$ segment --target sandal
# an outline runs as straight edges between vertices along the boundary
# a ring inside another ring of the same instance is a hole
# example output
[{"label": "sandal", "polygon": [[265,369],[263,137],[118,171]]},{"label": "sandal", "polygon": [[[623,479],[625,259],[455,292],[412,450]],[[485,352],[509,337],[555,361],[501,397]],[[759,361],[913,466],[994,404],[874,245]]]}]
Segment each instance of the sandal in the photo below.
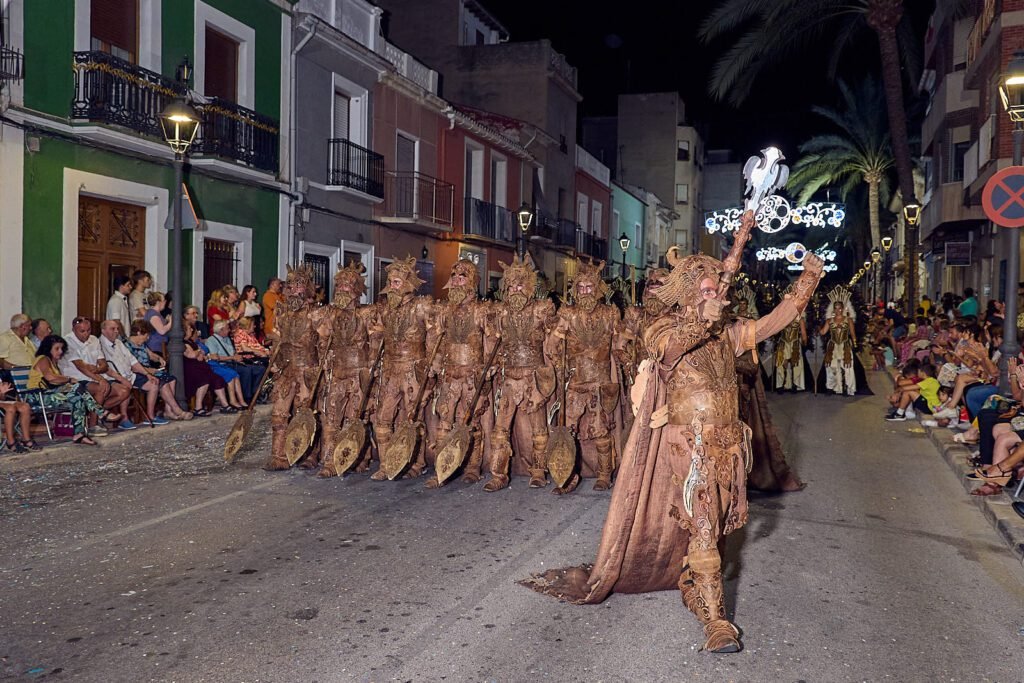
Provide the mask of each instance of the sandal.
[{"label": "sandal", "polygon": [[966,478],[983,482],[1001,487],[1007,484],[1013,474],[1013,470],[1005,473],[997,464],[996,467],[999,473],[994,475],[990,475],[986,473],[984,468],[977,468],[971,473],[966,475]]},{"label": "sandal", "polygon": [[233,406],[224,406],[219,408],[219,412],[223,414],[233,414],[238,412],[238,409]]},{"label": "sandal", "polygon": [[22,445],[23,444],[16,442],[6,444],[4,448],[5,452],[12,454],[21,454],[29,451]]},{"label": "sandal", "polygon": [[28,440],[21,440],[19,444],[26,449],[32,451],[40,451],[41,447],[33,438]]},{"label": "sandal", "polygon": [[193,417],[207,417],[211,415],[211,411],[204,409],[193,411]]},{"label": "sandal", "polygon": [[96,446],[99,445],[87,435],[78,435],[72,439],[72,443],[77,445]]},{"label": "sandal", "polygon": [[981,497],[999,495],[1003,490],[1002,485],[997,484],[990,481],[977,489],[971,491],[970,495]]}]

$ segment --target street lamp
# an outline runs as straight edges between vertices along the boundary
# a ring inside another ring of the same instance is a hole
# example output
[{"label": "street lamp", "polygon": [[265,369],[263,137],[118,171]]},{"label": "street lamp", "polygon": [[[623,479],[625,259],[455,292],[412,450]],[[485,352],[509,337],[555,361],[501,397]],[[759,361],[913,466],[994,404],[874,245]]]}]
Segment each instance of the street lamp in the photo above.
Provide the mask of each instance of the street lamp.
[{"label": "street lamp", "polygon": [[624,282],[626,279],[626,253],[630,245],[630,238],[623,232],[619,238],[619,245],[622,252],[621,274],[621,278]]},{"label": "street lamp", "polygon": [[881,260],[882,256],[881,250],[877,246],[871,250],[871,258],[873,262],[877,263]]},{"label": "street lamp", "polygon": [[520,247],[519,254],[521,258],[525,258],[526,236],[534,218],[534,214],[529,205],[524,200],[520,209],[517,213],[517,217],[521,231],[520,238]]},{"label": "street lamp", "polygon": [[[182,285],[182,208],[184,159],[199,127],[199,116],[184,96],[171,101],[158,116],[165,140],[174,153],[175,180],[171,206],[173,226],[172,252],[173,256],[172,288],[178,304],[172,314],[172,325],[168,341],[168,366],[171,376],[177,378],[175,398],[181,408],[187,408],[184,375],[184,347],[182,318],[184,310],[184,299]],[[178,70],[180,83],[187,92],[187,80],[191,70],[187,58]]]},{"label": "street lamp", "polygon": [[893,244],[893,238],[890,236],[886,236],[881,239],[882,247],[888,252],[891,248]]},{"label": "street lamp", "polygon": [[[1003,341],[1000,348],[999,373],[999,390],[1002,395],[1009,395],[1010,389],[1007,363],[1010,358],[1016,358],[1020,350],[1017,340],[1018,299],[1017,294],[1020,271],[1020,231],[1015,229],[1009,231],[1009,251],[1006,270],[1006,296],[1003,326]],[[1024,88],[1024,51],[1016,51],[1008,63],[1003,82],[1000,86],[1000,93],[1004,107],[1014,124],[1013,135],[1013,166],[1022,166],[1022,151],[1024,147]]]}]

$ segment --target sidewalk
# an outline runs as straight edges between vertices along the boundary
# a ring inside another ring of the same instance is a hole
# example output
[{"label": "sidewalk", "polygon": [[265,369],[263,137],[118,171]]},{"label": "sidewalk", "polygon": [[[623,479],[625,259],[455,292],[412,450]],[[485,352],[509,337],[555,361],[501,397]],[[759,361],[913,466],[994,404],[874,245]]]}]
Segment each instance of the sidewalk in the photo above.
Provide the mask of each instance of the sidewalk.
[{"label": "sidewalk", "polygon": [[[943,427],[933,428],[924,427],[917,421],[907,423],[923,431],[962,483],[968,498],[977,506],[1024,565],[1024,520],[1013,511],[1011,503],[1015,501],[1012,494],[1016,488],[1004,487],[1004,493],[1000,495],[982,497],[969,495],[970,491],[978,487],[978,482],[966,479],[965,475],[974,470],[966,464],[970,452],[968,448],[953,441],[954,431]],[[888,367],[887,372],[894,384],[899,371]]]}]

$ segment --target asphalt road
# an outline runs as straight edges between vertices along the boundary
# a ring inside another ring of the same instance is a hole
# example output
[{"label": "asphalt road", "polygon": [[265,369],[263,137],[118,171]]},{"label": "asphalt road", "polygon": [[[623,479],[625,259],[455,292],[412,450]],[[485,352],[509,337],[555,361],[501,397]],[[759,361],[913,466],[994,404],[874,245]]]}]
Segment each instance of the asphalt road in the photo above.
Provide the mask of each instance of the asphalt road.
[{"label": "asphalt road", "polygon": [[533,571],[592,560],[609,497],[585,486],[568,498],[529,489],[521,478],[500,494],[457,483],[439,491],[423,490],[422,480],[378,483],[359,476],[322,482],[299,471],[272,475],[257,468],[267,448],[266,420],[256,422],[263,436],[241,464],[225,468],[219,454],[230,417],[207,421],[204,427],[173,425],[123,441],[0,463],[0,678],[5,680],[148,681],[884,681],[1021,681],[1024,677],[1024,571],[970,502],[931,444],[908,425],[884,423],[882,399],[785,395],[771,401],[791,462],[809,485],[804,492],[753,499],[750,524],[730,541],[727,590],[729,607],[744,634],[745,651],[731,656],[701,653],[702,632],[675,592],[614,596],[600,606],[572,607],[513,584]]}]

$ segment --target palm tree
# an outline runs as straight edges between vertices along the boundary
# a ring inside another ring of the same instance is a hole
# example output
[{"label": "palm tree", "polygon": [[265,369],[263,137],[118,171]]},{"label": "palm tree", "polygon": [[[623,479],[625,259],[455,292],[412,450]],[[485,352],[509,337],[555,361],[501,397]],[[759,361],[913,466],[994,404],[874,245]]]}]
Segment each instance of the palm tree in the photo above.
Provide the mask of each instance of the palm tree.
[{"label": "palm tree", "polygon": [[846,201],[850,193],[860,185],[866,185],[868,190],[868,213],[871,245],[880,245],[880,209],[887,204],[891,194],[890,175],[894,163],[889,134],[887,130],[884,98],[875,78],[865,78],[854,90],[841,80],[837,83],[842,97],[837,108],[814,106],[811,111],[833,124],[837,131],[814,136],[800,146],[801,156],[793,166],[788,185],[800,204],[806,203],[823,187],[838,186],[841,200]]}]

